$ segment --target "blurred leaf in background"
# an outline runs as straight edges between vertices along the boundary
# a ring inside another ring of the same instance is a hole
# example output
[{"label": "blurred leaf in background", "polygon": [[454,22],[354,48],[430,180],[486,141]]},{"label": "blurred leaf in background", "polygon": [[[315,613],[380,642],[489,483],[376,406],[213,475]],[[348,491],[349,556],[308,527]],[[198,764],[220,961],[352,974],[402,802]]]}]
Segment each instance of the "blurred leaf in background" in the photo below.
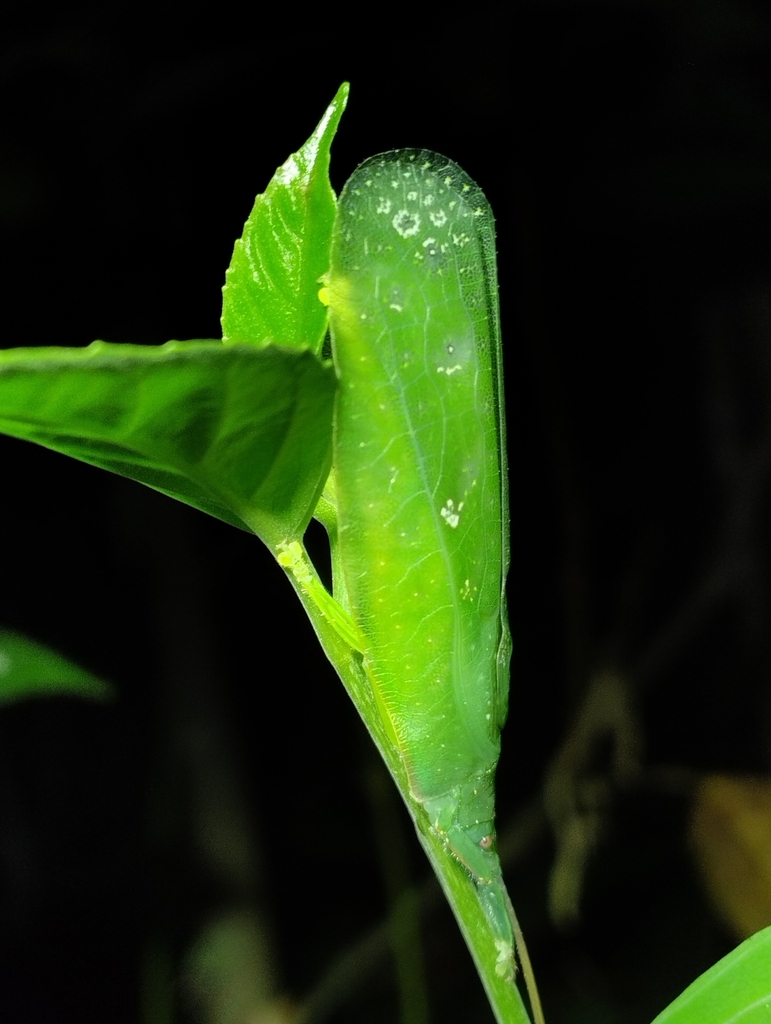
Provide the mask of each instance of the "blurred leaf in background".
[{"label": "blurred leaf in background", "polygon": [[0,706],[27,698],[57,695],[69,695],[103,701],[113,699],[114,693],[109,684],[63,657],[47,647],[10,630],[0,630]]},{"label": "blurred leaf in background", "polygon": [[711,902],[723,920],[737,938],[744,939],[771,924],[771,779],[764,777],[743,777],[713,774],[705,777],[697,787],[690,822],[690,832],[694,853]]}]

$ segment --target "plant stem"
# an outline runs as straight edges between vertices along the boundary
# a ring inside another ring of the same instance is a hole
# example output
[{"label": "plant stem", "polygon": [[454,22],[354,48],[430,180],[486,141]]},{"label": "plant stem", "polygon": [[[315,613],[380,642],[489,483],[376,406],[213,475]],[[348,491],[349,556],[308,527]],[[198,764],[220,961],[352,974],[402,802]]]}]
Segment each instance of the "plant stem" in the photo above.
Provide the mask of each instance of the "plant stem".
[{"label": "plant stem", "polygon": [[479,899],[472,877],[450,852],[441,837],[431,829],[420,826],[421,816],[425,818],[424,812],[411,796],[406,772],[397,752],[387,736],[358,654],[344,642],[334,627],[325,617],[314,600],[287,569],[283,567],[307,614],[325,653],[336,671],[363,720],[400,792],[415,825],[418,836],[456,918],[476,966],[498,1024],[532,1024],[517,987],[496,973],[498,954],[492,932]]}]

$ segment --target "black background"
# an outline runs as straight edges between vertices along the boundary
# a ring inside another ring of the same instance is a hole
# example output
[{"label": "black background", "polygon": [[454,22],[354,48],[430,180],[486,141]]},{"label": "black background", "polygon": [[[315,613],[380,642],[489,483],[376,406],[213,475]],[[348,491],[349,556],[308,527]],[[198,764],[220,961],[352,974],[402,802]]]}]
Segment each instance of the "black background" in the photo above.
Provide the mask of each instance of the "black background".
[{"label": "black background", "polygon": [[[6,3],[0,23],[0,241],[4,347],[216,337],[225,267],[256,193],[310,133],[342,80],[352,82],[351,100],[333,147],[332,182],[338,191],[360,160],[389,147],[424,146],[453,157],[483,187],[497,216],[505,358],[512,517],[511,622],[515,640],[511,705],[498,781],[501,831],[534,799],[594,669],[609,660],[632,679],[646,766],[761,773],[769,769],[768,415],[771,393],[771,15],[761,2],[576,3],[476,4],[470,9],[288,9],[285,13],[166,3],[62,4],[53,12]],[[300,1002],[319,985],[334,960],[385,919],[386,901],[378,853],[372,758],[362,729],[280,572],[257,540],[150,491],[21,442],[0,438],[2,550],[0,622],[42,640],[115,684],[119,698],[105,707],[61,699],[17,705],[0,712],[0,1019],[17,1022],[180,1022],[195,1019],[186,991],[184,952],[210,914],[243,900],[258,906],[266,922],[281,990]],[[551,1024],[644,1024],[735,941],[711,913],[687,850],[685,796],[642,786],[615,794],[602,842],[588,868],[581,922],[566,934],[549,924],[545,885],[555,849],[545,829],[509,873]],[[446,909],[424,919],[432,1020],[491,1020],[479,983]],[[220,799],[204,792],[215,764],[250,843],[252,882],[238,885],[202,851],[200,816]],[[331,1021],[397,1021],[399,1014],[388,956],[370,973],[346,982]],[[157,949],[176,1017],[142,1017],[142,993]],[[701,581],[726,549],[739,583],[711,602],[693,604]],[[651,654],[682,608],[694,608],[694,625]],[[404,817],[405,843],[415,881],[427,870]],[[323,560],[323,535],[308,541]]]}]

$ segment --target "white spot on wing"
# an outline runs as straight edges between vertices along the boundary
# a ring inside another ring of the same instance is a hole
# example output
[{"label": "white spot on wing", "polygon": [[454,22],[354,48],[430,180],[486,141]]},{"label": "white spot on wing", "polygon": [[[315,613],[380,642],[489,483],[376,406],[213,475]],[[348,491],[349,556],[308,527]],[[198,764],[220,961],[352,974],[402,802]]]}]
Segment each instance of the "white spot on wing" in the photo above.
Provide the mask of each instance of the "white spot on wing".
[{"label": "white spot on wing", "polygon": [[440,510],[440,514],[450,527],[454,529],[459,525],[460,516],[455,510],[455,504],[453,499],[448,499]]},{"label": "white spot on wing", "polygon": [[420,216],[405,209],[397,211],[392,221],[393,227],[401,237],[408,238],[417,234],[420,228]]}]

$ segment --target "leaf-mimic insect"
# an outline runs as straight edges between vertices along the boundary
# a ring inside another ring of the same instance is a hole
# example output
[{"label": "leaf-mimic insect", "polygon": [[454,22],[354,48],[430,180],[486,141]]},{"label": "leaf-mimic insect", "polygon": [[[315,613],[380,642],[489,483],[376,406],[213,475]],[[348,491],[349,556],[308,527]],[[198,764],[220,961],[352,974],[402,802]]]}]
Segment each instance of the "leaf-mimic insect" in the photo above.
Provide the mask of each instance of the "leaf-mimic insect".
[{"label": "leaf-mimic insect", "polygon": [[331,265],[320,297],[329,305],[334,358],[340,383],[335,423],[334,464],[339,550],[350,614],[361,634],[365,666],[385,727],[405,766],[413,796],[424,809],[429,823],[476,880],[482,903],[500,941],[501,974],[510,970],[512,933],[494,840],[494,775],[500,748],[499,734],[506,717],[510,647],[504,590],[508,561],[508,506],[499,319],[493,217],[483,193],[456,164],[431,152],[407,150],[372,157],[356,170],[341,194]]}]

